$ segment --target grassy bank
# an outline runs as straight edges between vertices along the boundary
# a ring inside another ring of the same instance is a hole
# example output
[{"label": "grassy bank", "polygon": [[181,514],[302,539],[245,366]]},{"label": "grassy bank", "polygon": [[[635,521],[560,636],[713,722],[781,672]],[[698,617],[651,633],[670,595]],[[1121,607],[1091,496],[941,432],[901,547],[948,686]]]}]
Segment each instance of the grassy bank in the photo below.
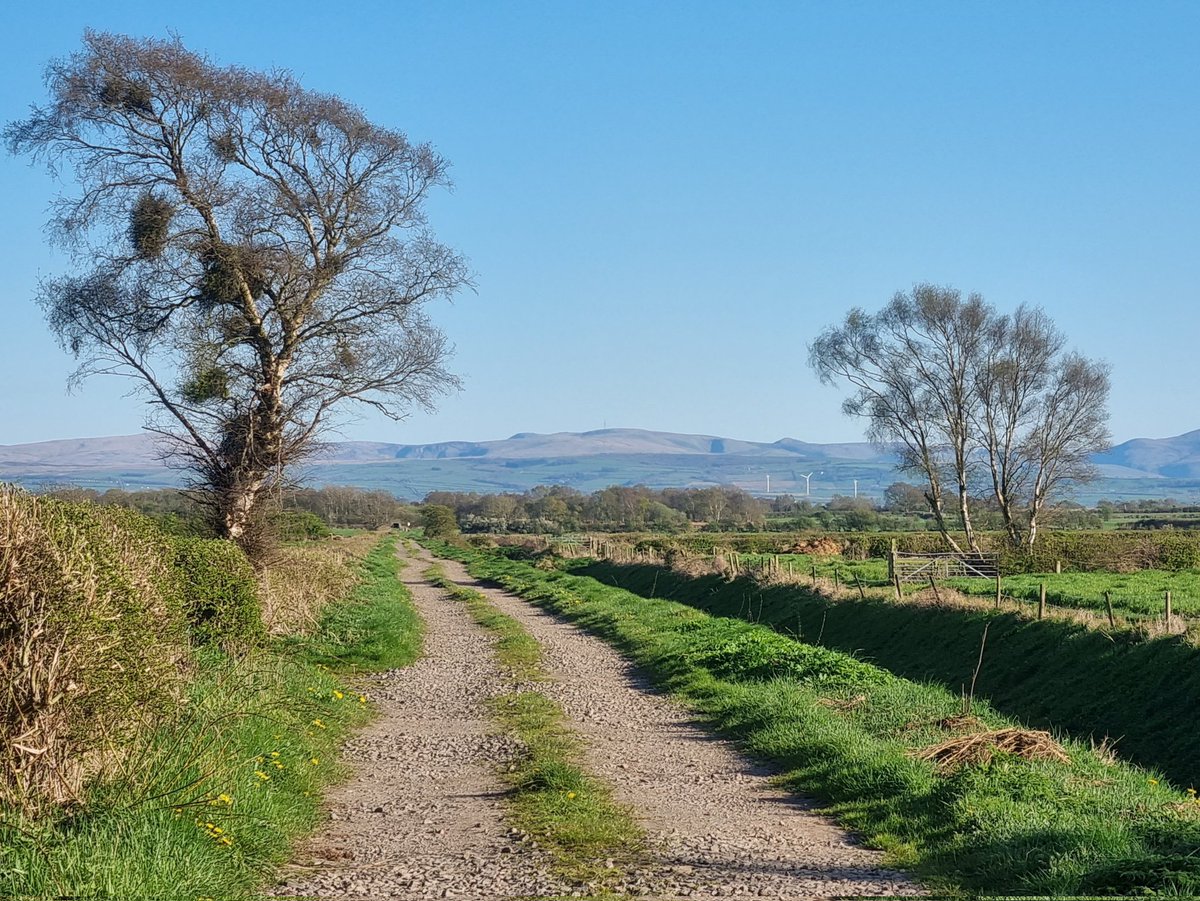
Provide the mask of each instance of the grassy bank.
[{"label": "grassy bank", "polygon": [[835,650],[805,644],[760,625],[719,617],[662,598],[648,599],[583,576],[543,571],[516,561],[469,552],[450,551],[469,558],[474,574],[499,582],[608,639],[644,668],[653,680],[685,698],[721,731],[744,742],[748,750],[777,764],[795,789],[826,800],[839,821],[859,831],[870,845],[888,851],[891,862],[909,867],[935,886],[977,893],[1038,894],[1190,894],[1200,889],[1200,804],[1150,773],[1109,759],[1083,744],[1068,741],[1059,746],[1023,731],[1031,746],[1052,756],[1033,760],[995,747],[988,758],[969,758],[966,739],[1021,726],[977,699],[966,717],[961,696],[942,687],[909,681]]},{"label": "grassy bank", "polygon": [[624,566],[597,562],[579,565],[577,572],[641,595],[668,598],[718,616],[739,617],[772,626],[782,632],[857,655],[908,679],[937,682],[956,694],[973,679],[985,625],[989,632],[975,691],[999,710],[1038,728],[1061,728],[1083,739],[1113,740],[1121,757],[1160,771],[1180,787],[1200,786],[1200,748],[1191,719],[1195,699],[1200,696],[1200,648],[1176,636],[1148,639],[1134,629],[1105,633],[1063,620],[1032,621],[1015,615],[990,610],[894,603],[884,598],[831,600],[800,585],[763,586],[749,579],[728,580],[715,576],[691,577],[655,566]]},{"label": "grassy bank", "polygon": [[[7,807],[0,816],[0,896],[28,898],[238,899],[254,897],[277,863],[285,860],[295,839],[318,825],[321,788],[341,776],[336,749],[349,730],[369,717],[369,699],[348,687],[342,673],[402,665],[416,654],[420,641],[403,587],[396,579],[390,540],[373,550],[351,598],[326,610],[314,635],[283,640],[261,636],[251,642],[193,640],[173,662],[181,683],[162,704],[123,708],[128,727],[119,746],[89,745],[84,734],[76,738],[72,753],[88,771],[75,798],[34,814]],[[382,641],[374,635],[376,623],[408,613]]]},{"label": "grassy bank", "polygon": [[554,859],[557,871],[569,879],[603,888],[623,876],[622,866],[642,850],[644,837],[628,810],[614,801],[609,788],[586,772],[582,764],[581,744],[566,722],[560,706],[541,692],[524,687],[543,678],[539,645],[518,621],[494,608],[481,593],[452,583],[436,565],[425,572],[432,582],[466,605],[473,620],[497,635],[496,656],[499,663],[509,669],[514,690],[493,699],[490,705],[499,725],[523,744],[524,752],[503,775],[511,787],[507,797],[510,819],[514,827],[534,838]]}]

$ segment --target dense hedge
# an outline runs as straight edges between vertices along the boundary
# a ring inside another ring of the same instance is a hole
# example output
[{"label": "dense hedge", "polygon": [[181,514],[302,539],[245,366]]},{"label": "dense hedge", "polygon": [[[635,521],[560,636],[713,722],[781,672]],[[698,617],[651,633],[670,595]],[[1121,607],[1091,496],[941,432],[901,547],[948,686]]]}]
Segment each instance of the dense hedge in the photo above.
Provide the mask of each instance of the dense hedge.
[{"label": "dense hedge", "polygon": [[265,634],[256,576],[253,568],[240,548],[228,541],[189,537],[175,537],[173,541],[173,564],[180,583],[180,593],[193,642],[202,644],[213,642],[252,642],[260,640]]},{"label": "dense hedge", "polygon": [[[1032,552],[1014,551],[1006,542],[1004,534],[994,531],[979,534],[984,551],[1000,553],[1005,572],[1052,572],[1059,562],[1066,570],[1125,572],[1148,569],[1182,570],[1200,568],[1200,531],[1095,531],[1075,530],[1043,532]],[[851,559],[885,558],[895,540],[898,550],[907,553],[934,553],[948,550],[937,532],[885,532],[857,533],[783,532],[779,533],[706,533],[674,536],[638,535],[622,536],[619,540],[632,543],[636,549],[666,555],[670,550],[684,549],[703,554],[725,550],[751,554],[783,554],[803,549],[806,544],[817,541],[840,547],[843,555]]]},{"label": "dense hedge", "polygon": [[189,667],[189,645],[255,639],[263,633],[255,575],[242,552],[229,542],[167,535],[148,518],[129,509],[36,497],[0,484],[0,802],[33,811],[73,799],[103,753],[120,757],[124,744],[162,712],[175,708]]}]

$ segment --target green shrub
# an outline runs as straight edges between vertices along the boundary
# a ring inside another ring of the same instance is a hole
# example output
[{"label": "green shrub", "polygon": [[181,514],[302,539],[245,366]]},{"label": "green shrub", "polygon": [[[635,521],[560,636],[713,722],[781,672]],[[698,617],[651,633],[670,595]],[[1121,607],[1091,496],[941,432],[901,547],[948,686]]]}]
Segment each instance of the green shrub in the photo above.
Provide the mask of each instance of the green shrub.
[{"label": "green shrub", "polygon": [[283,541],[295,541],[318,540],[330,537],[332,533],[329,527],[321,517],[312,512],[292,510],[283,510],[270,516],[270,525],[276,536]]},{"label": "green shrub", "polygon": [[422,507],[422,520],[425,536],[429,538],[447,538],[459,535],[459,529],[453,510],[441,505],[429,504]]},{"label": "green shrub", "polygon": [[179,581],[184,610],[193,642],[200,644],[216,642],[256,642],[265,635],[257,582],[254,570],[242,550],[230,541],[189,537],[176,537],[172,539],[174,565]]}]

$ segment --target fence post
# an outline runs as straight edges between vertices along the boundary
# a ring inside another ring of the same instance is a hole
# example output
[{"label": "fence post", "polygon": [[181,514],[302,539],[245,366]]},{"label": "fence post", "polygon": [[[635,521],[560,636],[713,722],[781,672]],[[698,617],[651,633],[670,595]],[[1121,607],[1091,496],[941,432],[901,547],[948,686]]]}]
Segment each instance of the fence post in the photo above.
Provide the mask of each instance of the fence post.
[{"label": "fence post", "polygon": [[811,577],[813,586],[817,585],[816,584],[817,578],[817,569],[815,564],[812,564],[811,569]]},{"label": "fence post", "polygon": [[895,591],[895,601],[902,601],[902,596],[900,576],[898,572],[894,572],[892,579]]},{"label": "fence post", "polygon": [[998,564],[997,566],[996,575],[995,598],[995,609],[1000,610],[1001,598],[1002,586],[1001,575]]},{"label": "fence post", "polygon": [[1061,560],[1056,560],[1055,567],[1055,574],[1061,574],[1062,570],[1062,564]]},{"label": "fence post", "polygon": [[857,571],[854,571],[853,574],[856,586],[859,592],[861,601],[862,600],[866,601],[865,590],[861,582]]},{"label": "fence post", "polygon": [[1168,631],[1171,627],[1172,621],[1172,594],[1169,590],[1165,592],[1165,616],[1166,624]]},{"label": "fence post", "polygon": [[896,576],[896,559],[898,551],[898,545],[897,540],[892,538],[888,561],[889,573],[888,571],[889,581],[893,581]]},{"label": "fence post", "polygon": [[1040,584],[1038,613],[1037,616],[1038,620],[1042,620],[1044,618],[1046,605],[1046,584],[1044,580]]},{"label": "fence post", "polygon": [[940,593],[937,587],[934,575],[931,572],[929,578],[930,585],[933,591],[936,600],[939,605],[941,602]]},{"label": "fence post", "polygon": [[834,587],[836,591],[840,590],[840,568],[835,565],[834,570]]},{"label": "fence post", "polygon": [[1105,591],[1104,595],[1108,620],[1111,628],[1115,628],[1115,624],[1113,608],[1111,598],[1111,592]]}]

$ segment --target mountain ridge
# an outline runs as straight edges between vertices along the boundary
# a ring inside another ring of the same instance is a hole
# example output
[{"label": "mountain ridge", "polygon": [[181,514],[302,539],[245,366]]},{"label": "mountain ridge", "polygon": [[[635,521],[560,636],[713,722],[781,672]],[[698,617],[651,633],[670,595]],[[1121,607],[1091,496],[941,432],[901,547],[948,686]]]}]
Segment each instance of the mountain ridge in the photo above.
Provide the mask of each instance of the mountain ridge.
[{"label": "mountain ridge", "polygon": [[[706,434],[675,433],[642,429],[607,428],[582,432],[518,432],[505,439],[408,444],[379,441],[330,442],[302,468],[304,479],[313,484],[342,484],[381,488],[406,497],[419,497],[430,490],[523,491],[540,484],[559,484],[590,491],[616,484],[644,484],[659,488],[735,484],[757,493],[789,493],[822,497],[859,492],[878,498],[889,483],[901,480],[892,455],[866,442],[815,443],[789,437],[766,443]],[[61,483],[100,487],[161,487],[179,484],[179,474],[159,459],[151,433],[66,439],[0,446],[0,481],[12,481],[32,487]],[[1093,457],[1102,478],[1079,498],[1200,497],[1200,429],[1165,439],[1134,438]]]}]

